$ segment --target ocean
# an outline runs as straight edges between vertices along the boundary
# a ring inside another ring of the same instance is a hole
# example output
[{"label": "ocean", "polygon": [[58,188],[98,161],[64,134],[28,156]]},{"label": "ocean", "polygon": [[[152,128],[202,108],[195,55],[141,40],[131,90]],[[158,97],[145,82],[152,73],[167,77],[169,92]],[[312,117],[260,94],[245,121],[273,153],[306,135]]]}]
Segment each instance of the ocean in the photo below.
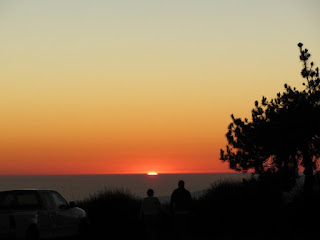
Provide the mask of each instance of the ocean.
[{"label": "ocean", "polygon": [[248,178],[249,174],[235,173],[207,173],[205,174],[160,174],[156,176],[149,176],[145,174],[123,174],[91,175],[59,175],[13,176],[0,176],[0,191],[16,189],[52,189],[57,191],[68,201],[77,201],[82,200],[99,191],[106,189],[120,189],[131,193],[139,198],[145,197],[148,189],[150,188],[154,189],[155,196],[159,197],[160,201],[167,202],[172,192],[177,186],[179,180],[185,180],[185,188],[189,190],[194,197],[198,196],[212,184],[218,181],[229,179],[233,180],[240,181],[244,178]]}]

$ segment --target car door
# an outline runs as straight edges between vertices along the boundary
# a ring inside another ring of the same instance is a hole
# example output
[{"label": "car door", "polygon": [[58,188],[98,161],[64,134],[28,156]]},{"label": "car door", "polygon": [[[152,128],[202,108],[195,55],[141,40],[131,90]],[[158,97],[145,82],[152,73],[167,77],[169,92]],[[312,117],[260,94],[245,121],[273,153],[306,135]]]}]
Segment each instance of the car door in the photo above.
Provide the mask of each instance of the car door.
[{"label": "car door", "polygon": [[40,237],[45,239],[50,238],[50,239],[55,237],[56,227],[56,213],[53,202],[52,202],[50,194],[46,191],[39,191],[39,193],[41,197],[42,204],[42,208],[38,211],[38,222]]},{"label": "car door", "polygon": [[68,203],[67,202],[58,192],[52,191],[50,193],[53,201],[56,213],[56,215],[57,237],[61,237],[74,235],[76,233],[77,229],[77,216],[73,215],[72,211],[73,210],[68,207]]}]

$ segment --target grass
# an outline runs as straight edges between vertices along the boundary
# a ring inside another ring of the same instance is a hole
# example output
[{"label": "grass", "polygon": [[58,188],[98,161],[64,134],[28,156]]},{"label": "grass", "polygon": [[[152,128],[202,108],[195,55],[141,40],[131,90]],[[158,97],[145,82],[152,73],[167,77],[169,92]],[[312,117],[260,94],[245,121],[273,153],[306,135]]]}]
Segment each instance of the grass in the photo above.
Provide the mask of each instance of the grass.
[{"label": "grass", "polygon": [[[249,235],[254,239],[305,239],[306,234],[313,234],[319,222],[314,216],[319,216],[318,203],[320,199],[320,194],[316,193],[313,197],[313,204],[305,204],[301,190],[295,189],[290,195],[289,201],[283,198],[284,194],[272,183],[251,179],[241,181],[224,180],[211,185],[201,197],[193,200],[193,212],[189,219],[189,226],[186,233],[187,239],[226,239],[226,235],[230,239],[250,239]],[[143,223],[139,220],[139,212],[142,200],[125,189],[105,189],[76,204],[87,212],[91,222],[90,239],[144,239]],[[159,239],[174,239],[173,217],[170,213],[168,204],[163,204],[164,211],[159,222],[161,235]]]},{"label": "grass", "polygon": [[91,239],[108,239],[111,235],[119,239],[125,239],[130,236],[139,236],[141,229],[141,224],[139,220],[140,200],[127,190],[121,189],[104,189],[82,201],[77,202],[77,205],[85,210],[89,217],[91,224]]}]

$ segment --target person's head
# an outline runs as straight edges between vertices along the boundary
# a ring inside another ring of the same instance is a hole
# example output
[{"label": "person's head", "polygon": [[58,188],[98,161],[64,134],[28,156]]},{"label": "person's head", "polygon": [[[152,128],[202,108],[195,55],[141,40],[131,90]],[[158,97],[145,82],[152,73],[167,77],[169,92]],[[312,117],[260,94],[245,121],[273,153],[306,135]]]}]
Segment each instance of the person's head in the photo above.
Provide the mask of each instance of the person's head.
[{"label": "person's head", "polygon": [[150,197],[151,197],[155,194],[154,193],[153,189],[148,189],[147,191],[147,195]]},{"label": "person's head", "polygon": [[185,183],[183,182],[185,181],[181,180],[178,182],[178,187],[180,188],[184,188]]}]

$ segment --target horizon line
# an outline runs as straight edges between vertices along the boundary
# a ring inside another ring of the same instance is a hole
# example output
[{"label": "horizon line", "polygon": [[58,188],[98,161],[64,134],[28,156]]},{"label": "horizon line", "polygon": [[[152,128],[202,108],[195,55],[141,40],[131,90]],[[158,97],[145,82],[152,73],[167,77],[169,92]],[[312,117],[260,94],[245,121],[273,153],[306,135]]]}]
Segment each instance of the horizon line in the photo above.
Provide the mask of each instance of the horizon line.
[{"label": "horizon line", "polygon": [[[23,174],[0,174],[0,176],[66,176],[75,175],[73,176],[90,175],[146,175],[149,173],[147,172],[133,172],[135,173],[129,172],[120,172],[116,173],[73,173],[49,174],[27,174],[29,173]],[[220,172],[219,171],[215,172],[202,172],[198,171],[200,172],[157,172],[159,176],[160,175],[180,174],[214,174],[237,173],[243,173],[241,172],[232,171],[228,172],[224,171]]]}]

